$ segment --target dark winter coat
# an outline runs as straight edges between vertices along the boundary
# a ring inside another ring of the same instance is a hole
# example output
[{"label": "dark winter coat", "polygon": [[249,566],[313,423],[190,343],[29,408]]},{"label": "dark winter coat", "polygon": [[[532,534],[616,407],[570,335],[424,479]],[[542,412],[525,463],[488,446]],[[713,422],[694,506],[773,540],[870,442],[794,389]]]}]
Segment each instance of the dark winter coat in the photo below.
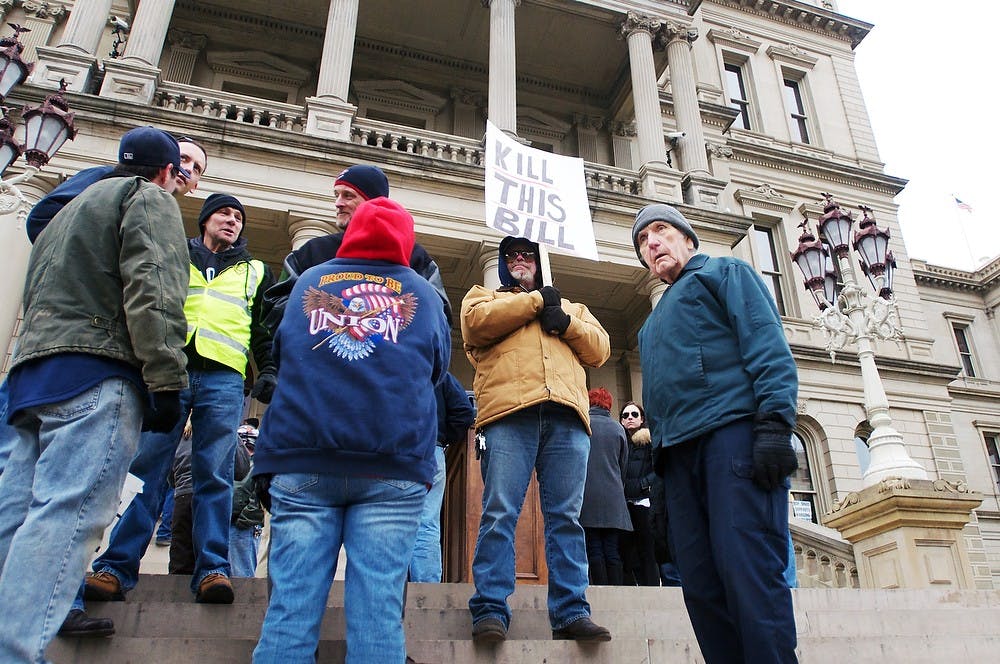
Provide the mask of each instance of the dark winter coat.
[{"label": "dark winter coat", "polygon": [[632,527],[625,499],[621,474],[625,465],[627,453],[626,433],[622,426],[612,419],[608,410],[591,406],[589,413],[592,431],[585,489],[579,521],[584,528],[611,528],[631,532]]}]

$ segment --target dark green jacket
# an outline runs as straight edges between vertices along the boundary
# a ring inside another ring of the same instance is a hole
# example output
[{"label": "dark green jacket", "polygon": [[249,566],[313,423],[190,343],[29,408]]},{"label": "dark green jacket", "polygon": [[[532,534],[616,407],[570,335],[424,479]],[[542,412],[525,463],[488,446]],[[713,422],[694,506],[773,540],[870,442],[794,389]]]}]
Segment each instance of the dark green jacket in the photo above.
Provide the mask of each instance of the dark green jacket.
[{"label": "dark green jacket", "polygon": [[151,391],[179,390],[187,386],[186,361],[183,350],[186,328],[183,306],[189,283],[189,260],[180,212],[174,197],[142,177],[124,175],[97,181],[64,207],[38,238],[30,256],[23,299],[24,320],[12,363],[16,364],[59,353],[86,353],[128,362],[141,370],[143,381]]}]

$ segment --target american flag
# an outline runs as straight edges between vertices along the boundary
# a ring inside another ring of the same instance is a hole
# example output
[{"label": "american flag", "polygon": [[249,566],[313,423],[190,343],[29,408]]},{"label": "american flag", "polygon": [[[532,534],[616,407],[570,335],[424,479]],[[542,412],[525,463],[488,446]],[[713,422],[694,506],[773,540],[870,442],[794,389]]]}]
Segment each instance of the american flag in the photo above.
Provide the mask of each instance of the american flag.
[{"label": "american flag", "polygon": [[971,213],[973,212],[973,208],[968,204],[963,201],[953,194],[953,198],[957,207],[962,210]]}]

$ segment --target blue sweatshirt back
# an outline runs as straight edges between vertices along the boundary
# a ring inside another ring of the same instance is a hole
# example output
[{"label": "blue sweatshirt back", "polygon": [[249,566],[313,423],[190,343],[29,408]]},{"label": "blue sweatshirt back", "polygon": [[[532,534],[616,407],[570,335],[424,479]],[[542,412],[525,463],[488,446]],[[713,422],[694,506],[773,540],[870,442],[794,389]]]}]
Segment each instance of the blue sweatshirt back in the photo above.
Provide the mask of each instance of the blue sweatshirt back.
[{"label": "blue sweatshirt back", "polygon": [[273,355],[279,366],[278,384],[260,430],[254,461],[254,475],[298,472],[386,478],[431,483],[436,468],[434,452],[438,426],[434,387],[446,374],[450,358],[450,330],[436,292],[425,279],[408,267],[389,262],[351,258],[337,258],[304,271],[295,284],[274,340]]}]

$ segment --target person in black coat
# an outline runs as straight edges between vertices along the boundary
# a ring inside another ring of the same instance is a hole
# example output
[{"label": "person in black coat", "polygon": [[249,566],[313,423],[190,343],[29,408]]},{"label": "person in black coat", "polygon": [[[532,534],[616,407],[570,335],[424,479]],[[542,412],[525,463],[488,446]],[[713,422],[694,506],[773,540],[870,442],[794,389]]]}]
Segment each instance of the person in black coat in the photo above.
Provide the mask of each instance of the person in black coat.
[{"label": "person in black coat", "polygon": [[652,531],[651,488],[656,480],[653,464],[650,433],[647,427],[644,412],[635,402],[629,401],[622,409],[619,420],[629,436],[628,459],[623,477],[625,494],[633,528],[632,533],[622,539],[622,551],[625,568],[625,581],[627,585],[658,586],[660,581]]},{"label": "person in black coat", "polygon": [[623,585],[623,567],[619,549],[619,537],[632,529],[623,488],[622,475],[628,452],[625,430],[612,419],[610,411],[612,397],[605,388],[596,388],[589,391],[591,433],[591,444],[584,495],[579,521],[585,532],[590,581],[591,585]]}]

